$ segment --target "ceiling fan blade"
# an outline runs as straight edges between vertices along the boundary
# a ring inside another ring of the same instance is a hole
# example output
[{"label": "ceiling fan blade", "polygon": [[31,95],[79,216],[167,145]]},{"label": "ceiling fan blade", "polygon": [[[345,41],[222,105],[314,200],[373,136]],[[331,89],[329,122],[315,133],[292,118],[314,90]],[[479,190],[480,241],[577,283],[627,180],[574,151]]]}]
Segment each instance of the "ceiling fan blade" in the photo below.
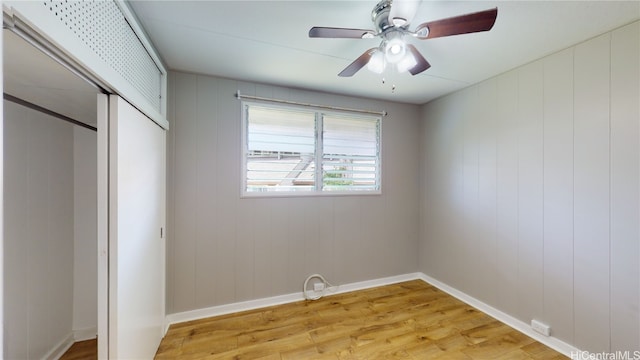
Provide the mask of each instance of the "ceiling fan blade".
[{"label": "ceiling fan blade", "polygon": [[417,63],[415,66],[407,70],[413,75],[416,75],[426,70],[432,66],[428,63],[428,62],[421,54],[414,45],[410,44],[407,44],[407,47],[411,52],[415,59]]},{"label": "ceiling fan blade", "polygon": [[375,32],[373,30],[361,29],[337,28],[329,27],[312,27],[309,31],[309,38],[352,38],[357,39],[373,37],[375,36]]},{"label": "ceiling fan blade", "polygon": [[414,17],[420,4],[420,0],[393,0],[391,5],[391,9],[389,15],[389,22],[395,26],[405,27],[410,24]]},{"label": "ceiling fan blade", "polygon": [[367,64],[373,54],[379,48],[371,48],[365,52],[354,61],[338,74],[338,76],[343,77],[348,77],[352,76]]},{"label": "ceiling fan blade", "polygon": [[498,10],[495,8],[487,10],[449,18],[423,23],[417,27],[415,32],[419,39],[428,39],[447,36],[486,31],[490,30],[493,26],[496,20]]}]

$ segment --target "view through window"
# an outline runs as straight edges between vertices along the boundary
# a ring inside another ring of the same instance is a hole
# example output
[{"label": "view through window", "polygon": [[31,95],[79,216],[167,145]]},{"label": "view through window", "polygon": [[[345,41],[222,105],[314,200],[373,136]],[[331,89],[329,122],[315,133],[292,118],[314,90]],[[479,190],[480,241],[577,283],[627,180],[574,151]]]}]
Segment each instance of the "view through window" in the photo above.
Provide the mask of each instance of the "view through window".
[{"label": "view through window", "polygon": [[376,117],[339,113],[331,113],[291,107],[249,103],[244,103],[243,125],[244,151],[244,193],[248,195],[260,193],[293,193],[300,194],[338,192],[368,192],[378,193],[380,189],[380,118]]}]

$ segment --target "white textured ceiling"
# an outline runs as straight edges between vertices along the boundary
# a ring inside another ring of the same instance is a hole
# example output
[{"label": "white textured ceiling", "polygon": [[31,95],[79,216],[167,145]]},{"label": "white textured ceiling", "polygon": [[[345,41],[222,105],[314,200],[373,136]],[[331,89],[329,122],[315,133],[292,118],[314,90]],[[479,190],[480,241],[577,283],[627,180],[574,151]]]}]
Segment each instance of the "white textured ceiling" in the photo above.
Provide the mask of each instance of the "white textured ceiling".
[{"label": "white textured ceiling", "polygon": [[131,5],[169,69],[206,74],[242,80],[402,102],[421,104],[448,93],[488,78],[624,25],[640,18],[640,1],[422,1],[410,30],[420,23],[497,7],[499,13],[492,31],[425,40],[410,39],[431,64],[431,68],[415,76],[387,71],[382,75],[373,74],[364,68],[350,78],[341,78],[336,75],[367,49],[378,46],[380,39],[309,39],[308,32],[312,26],[323,26],[373,29],[370,14],[377,1],[151,1],[131,1]]}]

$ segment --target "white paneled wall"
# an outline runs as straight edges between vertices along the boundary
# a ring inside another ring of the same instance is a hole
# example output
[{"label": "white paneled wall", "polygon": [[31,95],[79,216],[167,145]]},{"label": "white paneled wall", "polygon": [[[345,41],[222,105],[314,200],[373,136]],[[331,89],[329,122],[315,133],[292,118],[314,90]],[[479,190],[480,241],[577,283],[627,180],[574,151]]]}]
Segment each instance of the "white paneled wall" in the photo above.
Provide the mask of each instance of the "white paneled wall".
[{"label": "white paneled wall", "polygon": [[573,169],[574,175],[573,189],[574,195],[573,217],[574,297],[574,330],[575,342],[589,344],[588,349],[609,349],[609,327],[601,326],[610,322],[609,316],[610,244],[610,177],[610,114],[609,110],[610,76],[610,33],[574,47],[574,129],[573,133],[574,149]]},{"label": "white paneled wall", "polygon": [[[640,41],[640,25],[637,23],[612,33],[610,41],[611,53],[610,64],[611,68],[610,79],[610,140],[611,144],[610,153],[611,184],[610,193],[611,198],[610,229],[610,308],[615,310],[610,312],[611,334],[611,349],[617,349],[634,347],[639,348],[640,326],[638,291],[639,274],[640,229],[640,205],[638,201],[640,197],[640,142],[638,141],[640,109],[640,57],[639,53]],[[635,318],[635,326],[628,326]]]},{"label": "white paneled wall", "polygon": [[4,302],[4,359],[41,359],[66,341],[71,341],[73,306],[74,206],[73,125],[52,118],[36,111],[4,101],[4,244],[4,292],[6,296]]},{"label": "white paneled wall", "polygon": [[[299,292],[306,277],[313,273],[322,273],[335,285],[415,272],[418,265],[417,243],[418,239],[419,107],[378,101],[353,98],[176,72],[169,76],[169,119],[172,124],[168,139],[168,314],[237,302]],[[234,95],[238,89],[243,94],[346,107],[389,111],[389,115],[383,119],[382,140],[383,194],[371,196],[296,197],[278,198],[240,198],[241,174],[241,105]]]},{"label": "white paneled wall", "polygon": [[573,288],[567,284],[573,284],[573,248],[574,244],[573,231],[573,220],[574,194],[573,190],[574,178],[573,158],[574,150],[573,132],[574,128],[573,84],[574,72],[566,70],[573,68],[573,49],[569,49],[543,59],[544,99],[543,132],[543,261],[542,265],[544,273],[543,303],[544,315],[539,320],[554,324],[554,334],[568,340],[573,338],[574,321],[573,312],[565,310],[573,308]]},{"label": "white paneled wall", "polygon": [[96,132],[76,125],[73,129],[74,143],[74,152],[73,156],[74,164],[74,258],[73,315],[73,329],[77,340],[84,340],[88,338],[95,338],[97,331],[97,257],[98,253],[97,246],[97,141]]},{"label": "white paneled wall", "polygon": [[527,323],[535,318],[550,325],[553,336],[578,348],[591,351],[640,350],[640,175],[640,23],[636,22],[435,101],[424,106],[422,136],[420,271]]}]

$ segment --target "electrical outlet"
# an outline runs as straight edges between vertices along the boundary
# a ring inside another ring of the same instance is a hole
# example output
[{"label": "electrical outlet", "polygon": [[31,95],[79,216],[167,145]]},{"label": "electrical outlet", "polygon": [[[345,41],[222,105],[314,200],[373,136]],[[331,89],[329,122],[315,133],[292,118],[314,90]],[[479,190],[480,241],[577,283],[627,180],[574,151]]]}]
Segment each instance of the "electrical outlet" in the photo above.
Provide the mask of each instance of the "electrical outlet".
[{"label": "electrical outlet", "polygon": [[319,292],[324,290],[324,283],[320,282],[318,282],[313,284],[314,291]]},{"label": "electrical outlet", "polygon": [[532,320],[531,323],[531,328],[535,331],[546,336],[550,336],[550,326],[536,320]]}]

